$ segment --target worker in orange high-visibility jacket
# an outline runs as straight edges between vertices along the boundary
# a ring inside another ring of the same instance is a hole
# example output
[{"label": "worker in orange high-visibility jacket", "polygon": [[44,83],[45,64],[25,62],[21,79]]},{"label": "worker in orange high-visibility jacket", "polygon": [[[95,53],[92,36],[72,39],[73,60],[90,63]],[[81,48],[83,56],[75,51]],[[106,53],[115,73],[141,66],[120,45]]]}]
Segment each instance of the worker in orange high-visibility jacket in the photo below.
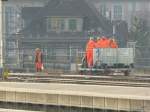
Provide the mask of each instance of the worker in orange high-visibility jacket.
[{"label": "worker in orange high-visibility jacket", "polygon": [[41,50],[38,48],[36,48],[35,51],[35,66],[36,72],[41,72],[43,68],[43,58]]},{"label": "worker in orange high-visibility jacket", "polygon": [[116,39],[110,39],[110,40],[109,44],[110,48],[118,48],[118,45],[116,41],[114,40]]},{"label": "worker in orange high-visibility jacket", "polygon": [[88,66],[90,69],[93,65],[93,49],[94,49],[96,45],[95,44],[94,38],[92,37],[91,37],[86,46],[86,58]]},{"label": "worker in orange high-visibility jacket", "polygon": [[98,48],[102,48],[102,39],[99,37],[97,37],[97,42],[96,40],[95,47]]},{"label": "worker in orange high-visibility jacket", "polygon": [[100,40],[99,44],[100,48],[109,48],[109,39],[107,37],[103,36]]},{"label": "worker in orange high-visibility jacket", "polygon": [[110,44],[108,43],[110,43],[110,39],[106,37],[105,44],[105,48],[110,48]]}]

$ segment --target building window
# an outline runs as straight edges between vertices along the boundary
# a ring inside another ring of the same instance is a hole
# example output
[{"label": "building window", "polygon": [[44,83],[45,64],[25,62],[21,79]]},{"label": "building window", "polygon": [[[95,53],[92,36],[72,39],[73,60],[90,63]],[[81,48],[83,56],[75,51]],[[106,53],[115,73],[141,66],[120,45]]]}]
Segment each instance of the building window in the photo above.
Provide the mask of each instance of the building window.
[{"label": "building window", "polygon": [[60,30],[60,26],[59,28],[60,22],[60,18],[51,18],[51,28],[53,31],[57,31]]},{"label": "building window", "polygon": [[54,17],[51,17],[47,18],[47,29],[48,33],[50,31],[64,31],[65,27],[65,22],[64,18]]},{"label": "building window", "polygon": [[51,28],[51,18],[47,18],[46,25],[47,23],[47,30],[48,32]]},{"label": "building window", "polygon": [[69,22],[69,29],[72,31],[76,31],[77,29],[77,23],[76,19],[70,19]]},{"label": "building window", "polygon": [[20,10],[15,7],[7,6],[5,8],[5,13],[4,11],[5,15],[5,22],[6,26],[5,24],[6,30],[6,32],[9,34],[13,34],[19,31],[22,27],[22,23],[23,21],[20,15]]},{"label": "building window", "polygon": [[[83,21],[78,18],[76,18],[62,17],[49,17],[46,19],[47,31],[48,32],[55,31],[55,32],[59,31],[57,32],[65,32],[76,31],[83,30],[79,28],[81,27],[82,29],[82,24],[83,26],[82,22]],[[77,25],[80,25],[78,29]]]},{"label": "building window", "polygon": [[106,16],[106,10],[107,12],[106,5],[104,4],[102,5],[100,5],[100,14],[104,16]]},{"label": "building window", "polygon": [[17,47],[15,42],[13,41],[8,41],[8,48],[16,48]]},{"label": "building window", "polygon": [[120,5],[115,5],[114,8],[114,19],[117,20],[121,20],[122,18],[122,6]]},{"label": "building window", "polygon": [[12,58],[16,57],[16,50],[8,50],[7,52],[7,56]]},{"label": "building window", "polygon": [[64,30],[65,28],[65,21],[66,20],[62,19],[60,21],[60,26],[61,30]]}]

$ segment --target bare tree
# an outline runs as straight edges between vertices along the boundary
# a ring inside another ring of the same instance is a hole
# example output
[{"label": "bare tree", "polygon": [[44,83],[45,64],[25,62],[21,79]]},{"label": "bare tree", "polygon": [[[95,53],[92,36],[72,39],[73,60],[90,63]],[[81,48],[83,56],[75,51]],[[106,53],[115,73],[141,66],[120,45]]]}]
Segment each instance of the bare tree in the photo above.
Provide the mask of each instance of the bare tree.
[{"label": "bare tree", "polygon": [[131,28],[129,32],[129,38],[134,41],[136,41],[138,46],[147,46],[149,43],[149,38],[150,34],[148,24],[147,26],[147,21],[143,19],[135,17],[132,24]]}]

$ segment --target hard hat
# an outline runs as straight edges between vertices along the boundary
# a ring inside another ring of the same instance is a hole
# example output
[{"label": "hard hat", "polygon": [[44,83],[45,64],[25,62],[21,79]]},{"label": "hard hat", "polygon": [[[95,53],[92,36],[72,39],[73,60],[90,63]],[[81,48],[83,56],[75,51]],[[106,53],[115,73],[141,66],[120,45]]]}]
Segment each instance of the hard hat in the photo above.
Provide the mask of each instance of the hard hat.
[{"label": "hard hat", "polygon": [[112,41],[116,41],[113,37],[112,40]]},{"label": "hard hat", "polygon": [[113,42],[113,38],[110,38],[110,41]]},{"label": "hard hat", "polygon": [[40,48],[36,48],[35,51],[40,51]]},{"label": "hard hat", "polygon": [[104,36],[102,36],[102,40],[106,40],[107,38]]},{"label": "hard hat", "polygon": [[102,38],[107,38],[104,36],[102,36]]}]

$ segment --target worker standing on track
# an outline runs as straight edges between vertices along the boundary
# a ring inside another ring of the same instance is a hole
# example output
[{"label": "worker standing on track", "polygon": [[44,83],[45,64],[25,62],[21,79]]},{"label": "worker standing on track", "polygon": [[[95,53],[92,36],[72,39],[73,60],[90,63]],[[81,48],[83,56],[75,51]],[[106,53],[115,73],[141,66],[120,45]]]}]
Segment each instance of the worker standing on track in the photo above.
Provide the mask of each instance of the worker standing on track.
[{"label": "worker standing on track", "polygon": [[90,39],[87,44],[86,49],[86,57],[88,66],[90,69],[93,65],[93,49],[95,48],[96,44],[93,38],[94,37],[90,37]]},{"label": "worker standing on track", "polygon": [[43,58],[41,50],[38,48],[36,48],[35,51],[35,66],[36,72],[41,72],[43,68],[43,59],[41,58]]},{"label": "worker standing on track", "polygon": [[109,44],[110,48],[118,48],[118,45],[116,41],[114,40],[116,39],[110,39],[110,40]]},{"label": "worker standing on track", "polygon": [[107,37],[103,36],[102,37],[100,40],[100,44],[99,42],[100,46],[99,44],[100,48],[109,48],[109,39]]},{"label": "worker standing on track", "polygon": [[99,37],[97,37],[96,46],[96,48],[102,48],[102,39]]}]

